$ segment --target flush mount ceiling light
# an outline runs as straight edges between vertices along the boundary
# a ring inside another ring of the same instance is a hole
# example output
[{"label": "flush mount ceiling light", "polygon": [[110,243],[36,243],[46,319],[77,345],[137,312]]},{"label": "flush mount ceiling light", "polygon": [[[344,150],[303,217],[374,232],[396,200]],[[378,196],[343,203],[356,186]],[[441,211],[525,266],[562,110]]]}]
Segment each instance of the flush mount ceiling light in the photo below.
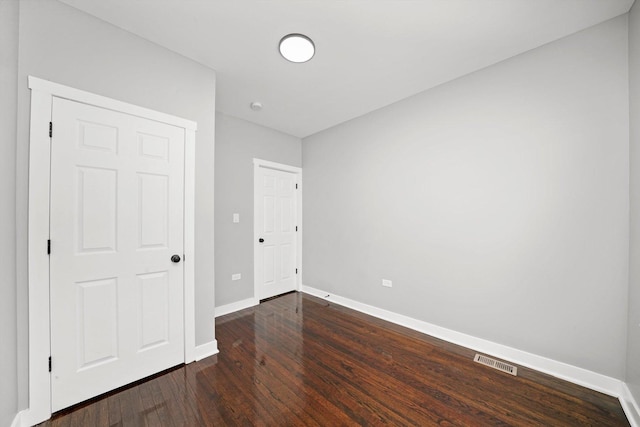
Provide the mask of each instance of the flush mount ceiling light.
[{"label": "flush mount ceiling light", "polygon": [[309,61],[315,55],[315,47],[313,41],[308,37],[303,34],[289,34],[285,36],[280,40],[279,49],[282,56],[290,62],[301,63]]}]

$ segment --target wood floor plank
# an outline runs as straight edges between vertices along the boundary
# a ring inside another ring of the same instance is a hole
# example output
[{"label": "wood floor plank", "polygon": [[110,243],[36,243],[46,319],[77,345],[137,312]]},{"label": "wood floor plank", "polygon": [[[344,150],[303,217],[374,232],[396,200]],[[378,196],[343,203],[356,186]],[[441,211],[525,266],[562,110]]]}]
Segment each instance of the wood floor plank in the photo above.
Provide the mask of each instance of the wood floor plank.
[{"label": "wood floor plank", "polygon": [[120,395],[116,394],[105,397],[108,404],[108,408],[109,426],[119,427],[123,426],[122,420],[122,416],[120,408]]},{"label": "wood floor plank", "polygon": [[619,402],[614,398],[524,367],[518,367],[518,376],[512,376],[473,362],[474,351],[366,315],[305,294],[292,293],[264,302],[258,306],[215,319],[220,354],[170,371],[61,412],[42,425],[46,427],[97,426],[346,426],[352,425],[489,426],[629,426]]},{"label": "wood floor plank", "polygon": [[168,410],[167,398],[163,394],[162,386],[166,381],[166,377],[159,377],[151,380],[147,383],[149,387],[149,392],[154,405],[154,408],[162,426],[174,426],[172,417]]},{"label": "wood floor plank", "polygon": [[[278,347],[271,347],[269,354],[263,354],[256,358],[256,372],[263,376],[270,382],[277,383],[282,393],[286,395],[289,408],[302,408],[296,415],[302,423],[302,419],[306,425],[343,425],[351,420],[339,408],[312,387],[307,386],[304,366],[300,362],[299,352],[295,350],[295,342],[286,342],[287,334],[283,335],[279,332],[272,334],[279,339],[282,345]],[[262,347],[262,344],[267,344],[257,334],[254,338],[256,346]],[[302,389],[307,390],[303,395],[298,392]],[[239,327],[242,332],[243,326]],[[245,333],[249,331],[244,329]]]},{"label": "wood floor plank", "polygon": [[[371,336],[364,340],[342,328],[340,335],[331,330],[332,337],[330,341],[340,353],[348,354],[353,360],[357,360],[356,355],[371,352],[371,343],[387,348],[380,353],[393,354],[395,359],[391,364],[379,356],[368,359],[366,363],[359,366],[362,370],[372,369],[382,372],[379,380],[395,389],[401,389],[426,394],[437,399],[446,400],[447,405],[453,407],[457,405],[465,406],[467,412],[474,411],[473,417],[477,420],[484,415],[487,424],[498,425],[505,422],[500,419],[500,411],[492,409],[494,398],[500,398],[495,391],[487,388],[480,382],[473,384],[472,396],[464,392],[470,389],[470,385],[466,379],[475,377],[461,372],[460,367],[466,364],[457,365],[450,360],[443,361],[439,366],[456,368],[457,373],[451,373],[452,369],[448,369],[426,376],[412,368],[424,368],[420,363],[424,356],[415,354],[412,359],[409,351],[385,343],[387,337],[382,335],[376,338]],[[429,386],[433,381],[441,385],[437,388]],[[544,423],[539,419],[533,419],[532,422]],[[385,387],[374,384],[374,389]],[[427,360],[432,360],[433,350]],[[324,326],[326,322],[322,322],[318,327]],[[422,369],[425,374],[428,369]]]},{"label": "wood floor plank", "polygon": [[145,426],[143,417],[144,411],[141,411],[136,404],[138,400],[138,393],[139,387],[133,387],[124,390],[117,395],[120,397],[120,404],[123,427]]},{"label": "wood floor plank", "polygon": [[[342,361],[342,369],[343,379],[356,385],[358,389],[381,401],[391,410],[398,408],[410,408],[410,419],[423,424],[436,421],[428,418],[435,416],[437,421],[448,420],[459,418],[460,407],[464,407],[464,412],[471,414],[475,422],[482,421],[488,425],[504,425],[505,423],[475,402],[473,407],[452,393],[444,393],[442,389],[433,387],[426,383],[419,382],[412,387],[408,382],[401,381],[394,369],[395,364],[389,364],[380,357],[369,357],[364,361],[358,356],[366,353],[366,349],[359,347],[355,341],[343,340],[342,337],[332,336],[324,348],[325,354],[339,357],[344,354],[348,357],[347,362]],[[375,376],[367,375],[371,369],[379,373]],[[394,421],[397,423],[404,423],[408,421],[401,418]],[[314,330],[313,326],[308,326],[309,331]],[[335,369],[327,366],[326,371]]]}]

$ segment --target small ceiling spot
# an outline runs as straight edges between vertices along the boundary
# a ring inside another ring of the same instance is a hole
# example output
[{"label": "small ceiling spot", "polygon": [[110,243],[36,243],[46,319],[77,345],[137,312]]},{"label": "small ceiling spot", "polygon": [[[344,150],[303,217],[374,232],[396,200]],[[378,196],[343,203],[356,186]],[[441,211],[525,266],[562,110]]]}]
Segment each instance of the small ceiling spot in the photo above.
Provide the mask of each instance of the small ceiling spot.
[{"label": "small ceiling spot", "polygon": [[309,61],[315,55],[315,46],[312,40],[308,37],[302,34],[297,34],[289,34],[285,36],[280,40],[279,49],[282,56],[290,62],[301,63]]},{"label": "small ceiling spot", "polygon": [[250,108],[254,111],[258,111],[262,110],[263,106],[262,103],[258,102],[253,102],[250,104]]}]

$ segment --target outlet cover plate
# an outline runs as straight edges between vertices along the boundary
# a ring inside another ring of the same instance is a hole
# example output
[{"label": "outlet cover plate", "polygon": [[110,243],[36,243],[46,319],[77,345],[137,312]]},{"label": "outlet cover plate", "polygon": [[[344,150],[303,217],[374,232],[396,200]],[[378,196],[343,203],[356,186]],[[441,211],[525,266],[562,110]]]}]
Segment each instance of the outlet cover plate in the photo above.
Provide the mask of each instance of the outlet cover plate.
[{"label": "outlet cover plate", "polygon": [[392,286],[392,280],[382,279],[382,286],[391,288]]},{"label": "outlet cover plate", "polygon": [[235,274],[233,274],[232,277],[232,281],[239,280],[241,279],[241,274],[239,273]]}]

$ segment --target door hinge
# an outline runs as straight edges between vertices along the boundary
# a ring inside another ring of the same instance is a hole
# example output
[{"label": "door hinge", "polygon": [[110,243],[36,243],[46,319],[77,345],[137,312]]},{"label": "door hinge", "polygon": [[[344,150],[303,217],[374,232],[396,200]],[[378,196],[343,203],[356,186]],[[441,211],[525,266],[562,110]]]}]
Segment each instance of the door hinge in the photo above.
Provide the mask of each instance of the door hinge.
[{"label": "door hinge", "polygon": [[48,368],[49,372],[52,372],[52,360],[51,355],[48,359]]},{"label": "door hinge", "polygon": [[298,185],[296,182],[295,187],[297,189],[298,189]]},{"label": "door hinge", "polygon": [[51,251],[51,242],[49,239],[47,242],[47,254],[50,255]]},{"label": "door hinge", "polygon": [[298,226],[296,226],[295,229],[296,233],[298,230]]},{"label": "door hinge", "polygon": [[297,275],[298,273],[298,269],[296,267],[295,271]]},{"label": "door hinge", "polygon": [[49,125],[49,136],[51,139],[52,135],[52,122],[50,122]]}]

